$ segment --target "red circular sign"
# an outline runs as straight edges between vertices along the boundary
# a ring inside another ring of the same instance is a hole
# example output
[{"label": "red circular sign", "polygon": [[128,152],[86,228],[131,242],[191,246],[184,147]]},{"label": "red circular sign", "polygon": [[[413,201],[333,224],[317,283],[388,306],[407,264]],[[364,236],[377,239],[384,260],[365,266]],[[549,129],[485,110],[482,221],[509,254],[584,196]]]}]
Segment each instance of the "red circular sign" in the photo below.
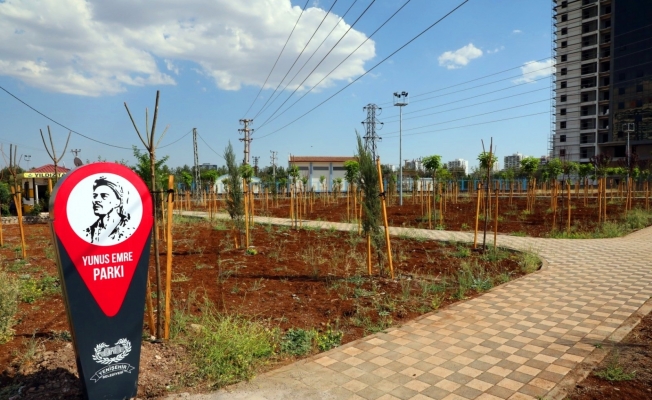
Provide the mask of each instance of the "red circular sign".
[{"label": "red circular sign", "polygon": [[82,279],[104,314],[110,317],[115,316],[121,307],[142,253],[150,234],[153,222],[152,201],[148,188],[139,176],[126,166],[114,163],[94,163],[74,169],[59,181],[53,192],[53,205],[51,209],[52,226],[55,234],[69,256]]}]

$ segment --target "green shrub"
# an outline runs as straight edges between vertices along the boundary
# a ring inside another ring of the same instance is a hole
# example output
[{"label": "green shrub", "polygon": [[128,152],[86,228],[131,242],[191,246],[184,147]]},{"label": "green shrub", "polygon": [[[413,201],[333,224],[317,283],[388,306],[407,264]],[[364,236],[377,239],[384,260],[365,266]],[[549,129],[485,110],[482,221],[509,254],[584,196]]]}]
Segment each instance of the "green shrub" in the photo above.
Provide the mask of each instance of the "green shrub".
[{"label": "green shrub", "polygon": [[534,272],[540,268],[541,261],[537,255],[533,253],[529,252],[520,253],[519,260],[519,265],[521,268],[522,272],[526,273],[530,273]]},{"label": "green shrub", "polygon": [[633,380],[636,374],[636,371],[626,372],[622,365],[619,362],[618,354],[615,354],[608,363],[606,367],[600,370],[595,372],[594,375],[602,379],[612,382],[626,381]]},{"label": "green shrub", "polygon": [[259,323],[241,317],[220,315],[205,307],[199,322],[201,330],[197,333],[188,335],[187,345],[192,354],[199,378],[206,379],[212,387],[220,387],[251,378],[259,367],[263,364],[273,355],[276,341],[276,334]]},{"label": "green shrub", "polygon": [[329,324],[326,331],[322,333],[316,334],[316,340],[317,346],[320,351],[326,351],[336,347],[340,345],[343,337],[343,332],[338,330],[333,330]]},{"label": "green shrub", "polygon": [[312,341],[315,336],[315,332],[297,328],[290,328],[281,338],[281,352],[297,356],[304,355],[311,351],[312,347]]},{"label": "green shrub", "polygon": [[0,293],[0,344],[8,341],[12,337],[13,333],[12,327],[15,322],[15,316],[18,310],[18,299],[20,292],[20,286],[16,280],[3,271],[0,271]]}]

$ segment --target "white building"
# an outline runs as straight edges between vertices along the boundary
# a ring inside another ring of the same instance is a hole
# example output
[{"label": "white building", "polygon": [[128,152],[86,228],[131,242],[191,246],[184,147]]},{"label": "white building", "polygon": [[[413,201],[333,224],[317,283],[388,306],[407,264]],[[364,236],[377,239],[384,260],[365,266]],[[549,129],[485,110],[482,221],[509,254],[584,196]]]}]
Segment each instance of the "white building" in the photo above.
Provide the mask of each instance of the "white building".
[{"label": "white building", "polygon": [[448,161],[447,166],[449,171],[463,171],[466,176],[468,173],[468,161],[460,158],[450,161]]},{"label": "white building", "polygon": [[[338,156],[289,156],[288,162],[289,166],[296,165],[299,169],[301,177],[308,177],[307,190],[313,190],[317,192],[326,191],[333,191],[333,179],[342,178],[342,191],[347,191],[347,183],[345,179],[344,180],[346,171],[343,164],[347,161],[356,161],[356,157]],[[321,179],[323,175],[325,188],[322,186]]]},{"label": "white building", "polygon": [[521,161],[524,157],[522,154],[518,153],[513,153],[515,154],[509,155],[504,157],[504,169],[519,169],[521,165],[520,163]]}]

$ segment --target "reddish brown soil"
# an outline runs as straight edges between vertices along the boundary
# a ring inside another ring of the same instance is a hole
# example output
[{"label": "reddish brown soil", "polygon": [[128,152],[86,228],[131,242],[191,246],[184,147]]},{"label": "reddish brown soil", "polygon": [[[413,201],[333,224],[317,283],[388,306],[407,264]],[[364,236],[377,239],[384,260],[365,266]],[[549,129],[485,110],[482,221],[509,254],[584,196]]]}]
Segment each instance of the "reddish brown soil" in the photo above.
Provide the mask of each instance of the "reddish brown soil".
[{"label": "reddish brown soil", "polygon": [[[501,196],[499,201],[498,233],[525,235],[535,237],[547,237],[553,228],[553,215],[550,211],[550,197],[541,197],[537,199],[533,214],[522,213],[526,208],[526,198],[514,196],[510,205],[509,196]],[[443,220],[443,226],[439,227],[438,215],[433,218],[431,227],[455,231],[469,231],[475,228],[476,201],[467,197],[460,197],[460,201],[456,203],[447,200]],[[412,198],[406,197],[402,206],[398,206],[398,200],[393,198],[387,208],[389,226],[420,228],[429,228],[427,206],[414,202]],[[339,198],[336,204],[331,198],[329,204],[317,199],[313,204],[312,212],[308,204],[306,215],[301,215],[303,219],[339,222],[354,221],[353,202],[349,204],[349,216],[347,220],[347,198]],[[589,198],[585,207],[583,198],[576,198],[574,194],[571,200],[571,224],[576,231],[587,232],[594,230],[597,226],[597,208],[596,199]],[[289,218],[289,202],[286,198],[281,200],[278,207],[269,200],[269,210],[265,209],[265,199],[256,201],[257,213],[276,217]],[[607,204],[608,220],[617,220],[624,215],[624,202],[617,198]],[[567,204],[559,199],[556,221],[556,228],[565,230],[567,218]],[[635,199],[632,206],[644,208],[645,203],[644,199]],[[488,225],[488,231],[493,231],[493,216]],[[484,222],[480,219],[479,230],[483,230]]]},{"label": "reddish brown soil", "polygon": [[624,367],[625,372],[635,372],[634,379],[629,381],[612,382],[599,378],[592,373],[583,381],[577,384],[573,391],[566,396],[570,400],[625,400],[652,399],[652,313],[646,316],[626,337],[623,341],[617,344],[594,371],[604,370],[612,362]]},{"label": "reddish brown soil", "polygon": [[[403,322],[432,310],[433,299],[442,299],[441,306],[457,300],[455,277],[462,262],[478,262],[491,278],[492,283],[499,284],[498,275],[512,279],[522,275],[515,253],[504,252],[500,261],[489,261],[480,254],[460,251],[463,246],[418,240],[392,239],[396,280],[388,279],[386,269],[381,272],[374,258],[372,277],[367,276],[364,254],[365,244],[357,235],[327,230],[294,230],[258,225],[252,232],[252,243],[258,254],[248,255],[241,249],[233,249],[233,236],[223,225],[214,228],[206,221],[193,220],[175,226],[173,273],[173,302],[179,307],[189,308],[192,313],[199,313],[203,298],[209,299],[219,311],[255,317],[283,330],[291,327],[325,329],[328,324],[344,333],[343,341],[348,342],[385,327]],[[77,398],[79,388],[71,348],[66,340],[68,325],[61,296],[55,293],[43,297],[31,304],[21,303],[14,339],[0,347],[0,386],[14,396],[22,386],[19,398]],[[37,278],[57,275],[47,225],[27,225],[25,234],[29,244],[27,265],[15,261],[18,232],[17,226],[4,226],[6,246],[0,249],[5,269],[18,276]],[[138,396],[155,397],[166,392],[166,386],[182,384],[174,363],[187,362],[184,351],[173,346],[147,343],[143,346],[143,365]],[[428,286],[440,284],[445,276],[449,284],[440,294],[428,290]],[[29,346],[35,346],[34,356],[27,357]],[[478,293],[470,289],[463,297],[472,297]],[[163,252],[160,262],[165,266],[166,256]],[[167,361],[161,368],[161,357]]]}]

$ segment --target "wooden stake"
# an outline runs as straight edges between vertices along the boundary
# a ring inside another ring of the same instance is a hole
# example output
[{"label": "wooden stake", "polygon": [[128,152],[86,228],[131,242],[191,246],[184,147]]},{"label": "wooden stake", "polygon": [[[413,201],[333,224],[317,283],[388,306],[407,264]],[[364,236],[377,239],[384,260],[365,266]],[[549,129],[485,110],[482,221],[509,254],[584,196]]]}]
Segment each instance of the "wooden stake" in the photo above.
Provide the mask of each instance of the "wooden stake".
[{"label": "wooden stake", "polygon": [[391,246],[387,214],[386,206],[386,202],[383,184],[382,177],[382,173],[380,161],[380,157],[377,157],[377,166],[379,179],[379,183],[383,215],[383,219],[385,231],[385,236],[387,251],[390,273],[391,279],[394,280],[394,272],[392,259]]},{"label": "wooden stake", "polygon": [[146,309],[148,317],[148,321],[150,336],[155,336],[155,322],[153,309],[153,305],[151,297],[151,285],[149,277],[149,268],[148,271],[146,289]]},{"label": "wooden stake", "polygon": [[497,241],[498,218],[499,208],[499,191],[497,188],[495,191],[495,202],[494,233],[494,251],[496,251]]},{"label": "wooden stake", "polygon": [[371,253],[371,237],[368,233],[366,238],[367,240],[367,259],[368,275],[372,276],[372,272]]},{"label": "wooden stake", "polygon": [[567,223],[567,235],[570,235],[571,223],[571,197],[570,184],[566,181],[567,191],[568,210]]},{"label": "wooden stake", "polygon": [[249,248],[249,233],[248,212],[248,205],[246,200],[248,191],[247,190],[247,185],[245,180],[243,178],[243,187],[245,191],[244,196],[245,200],[244,202],[245,224],[245,250]]},{"label": "wooden stake", "polygon": [[11,185],[11,192],[13,196],[16,207],[21,241],[21,247],[22,259],[27,259],[24,228],[22,214],[22,200],[20,191],[16,191],[15,185]]},{"label": "wooden stake", "polygon": [[172,247],[172,224],[174,203],[173,197],[174,175],[169,175],[168,184],[167,209],[167,234],[166,243],[167,247],[166,268],[166,281],[165,304],[165,315],[164,338],[169,340],[169,330],[171,318],[171,309],[170,305],[171,299],[171,285],[172,263],[173,250]]},{"label": "wooden stake", "polygon": [[478,226],[479,222],[480,204],[480,196],[482,184],[478,183],[477,193],[476,198],[477,196],[476,214],[475,221],[474,242],[473,248],[476,249],[477,247]]}]

